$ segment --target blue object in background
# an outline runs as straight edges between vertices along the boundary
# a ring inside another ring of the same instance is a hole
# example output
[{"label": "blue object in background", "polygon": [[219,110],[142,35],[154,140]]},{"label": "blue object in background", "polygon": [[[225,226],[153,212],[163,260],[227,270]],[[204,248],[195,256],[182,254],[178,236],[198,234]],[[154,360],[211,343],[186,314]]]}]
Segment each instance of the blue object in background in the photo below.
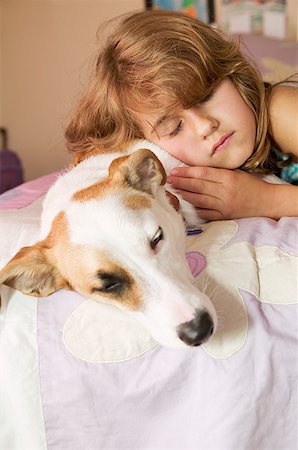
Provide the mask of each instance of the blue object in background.
[{"label": "blue object in background", "polygon": [[147,8],[153,8],[169,10],[182,12],[188,15],[190,15],[199,19],[206,23],[211,23],[214,19],[214,4],[213,0],[155,0],[148,2],[146,2]]},{"label": "blue object in background", "polygon": [[281,178],[286,181],[292,184],[297,185],[298,185],[298,163],[293,163],[288,166],[284,167],[281,171]]}]

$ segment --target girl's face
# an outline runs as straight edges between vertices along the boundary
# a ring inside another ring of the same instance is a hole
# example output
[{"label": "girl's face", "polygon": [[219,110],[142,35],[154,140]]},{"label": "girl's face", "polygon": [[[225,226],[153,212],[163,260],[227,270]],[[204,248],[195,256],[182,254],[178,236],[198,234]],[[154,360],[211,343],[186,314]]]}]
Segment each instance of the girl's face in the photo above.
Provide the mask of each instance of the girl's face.
[{"label": "girl's face", "polygon": [[207,99],[188,109],[183,109],[174,115],[165,115],[161,117],[154,115],[142,116],[142,130],[146,139],[158,145],[175,157],[185,163],[192,166],[207,166],[230,169],[239,168],[253,153],[256,134],[256,123],[253,112],[243,99],[230,79],[225,79]]}]

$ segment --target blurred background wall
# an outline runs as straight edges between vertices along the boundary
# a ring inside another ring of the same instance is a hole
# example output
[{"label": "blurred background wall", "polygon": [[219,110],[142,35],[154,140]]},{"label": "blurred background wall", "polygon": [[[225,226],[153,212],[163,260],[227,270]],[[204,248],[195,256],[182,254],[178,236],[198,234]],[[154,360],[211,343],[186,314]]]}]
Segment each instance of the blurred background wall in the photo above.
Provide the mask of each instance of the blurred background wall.
[{"label": "blurred background wall", "polygon": [[[24,166],[25,180],[30,180],[62,168],[69,163],[71,157],[65,148],[63,134],[72,108],[87,82],[92,69],[98,46],[96,35],[99,25],[107,20],[127,12],[145,8],[158,7],[180,10],[216,25],[229,32],[243,34],[244,51],[256,61],[266,81],[276,81],[298,72],[298,34],[297,30],[298,0],[122,0],[0,0],[0,127],[7,127],[10,148],[16,151],[21,158]],[[269,18],[267,22],[267,34],[254,29],[260,25],[259,12],[262,8]],[[286,12],[284,16],[281,12],[284,7]]]},{"label": "blurred background wall", "polygon": [[62,168],[71,160],[64,145],[63,134],[71,108],[86,83],[91,70],[97,47],[96,32],[99,25],[106,20],[129,11],[144,8],[144,0],[0,0],[0,126],[7,128],[10,148],[16,151],[21,158],[24,166],[25,179],[29,180]]}]

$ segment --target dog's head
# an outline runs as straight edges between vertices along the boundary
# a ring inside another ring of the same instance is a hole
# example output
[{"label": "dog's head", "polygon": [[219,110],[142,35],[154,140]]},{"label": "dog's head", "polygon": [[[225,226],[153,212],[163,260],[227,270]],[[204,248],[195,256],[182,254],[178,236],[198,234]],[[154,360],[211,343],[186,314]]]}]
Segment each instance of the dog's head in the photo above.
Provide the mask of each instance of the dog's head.
[{"label": "dog's head", "polygon": [[114,160],[111,164],[106,178],[73,194],[65,208],[56,215],[46,238],[32,246],[22,248],[0,272],[0,282],[33,296],[46,296],[62,288],[72,289],[91,299],[117,306],[142,322],[160,343],[176,348],[182,348],[188,345],[199,345],[210,337],[216,324],[215,311],[208,297],[196,289],[185,256],[185,226],[181,216],[170,203],[164,187],[166,176],[162,165],[152,152],[144,149]]}]

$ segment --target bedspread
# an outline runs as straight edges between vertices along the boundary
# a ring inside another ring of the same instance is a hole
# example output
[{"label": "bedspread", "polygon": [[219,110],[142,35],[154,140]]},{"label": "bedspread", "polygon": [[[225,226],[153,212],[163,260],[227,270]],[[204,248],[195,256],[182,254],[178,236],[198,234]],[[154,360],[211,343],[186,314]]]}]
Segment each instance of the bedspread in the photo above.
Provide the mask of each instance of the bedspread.
[{"label": "bedspread", "polygon": [[[5,286],[1,287],[2,306],[0,316],[0,450],[237,450],[297,450],[297,297],[298,219],[285,217],[277,221],[264,218],[256,218],[206,223],[201,228],[201,233],[187,238],[186,256],[197,287],[209,294],[218,314],[219,326],[214,337],[201,347],[182,350],[172,350],[158,345],[145,330],[118,309],[89,300],[74,292],[61,290],[46,298],[29,297]],[[55,175],[0,197],[0,226],[1,268],[21,246],[34,243],[38,233],[42,197]]]}]

